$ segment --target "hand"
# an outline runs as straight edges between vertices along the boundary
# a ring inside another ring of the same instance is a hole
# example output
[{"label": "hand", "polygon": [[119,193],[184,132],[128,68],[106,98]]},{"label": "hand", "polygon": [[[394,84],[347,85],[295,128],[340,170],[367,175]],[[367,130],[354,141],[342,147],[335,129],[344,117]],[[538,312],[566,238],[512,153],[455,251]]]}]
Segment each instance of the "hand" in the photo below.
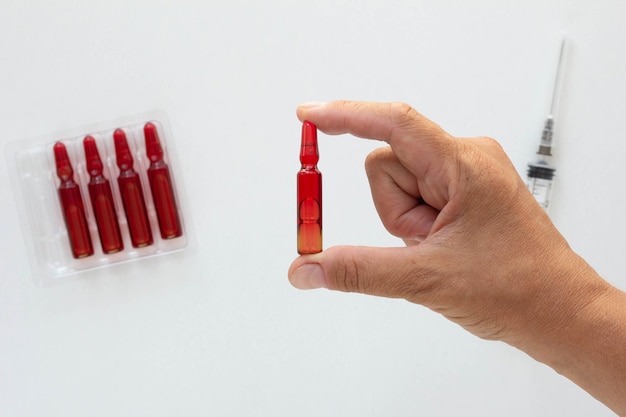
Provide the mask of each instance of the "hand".
[{"label": "hand", "polygon": [[[429,307],[482,338],[502,340],[523,350],[567,375],[585,388],[597,389],[586,385],[586,374],[597,372],[598,363],[590,363],[585,372],[571,369],[580,358],[573,351],[570,364],[566,344],[583,339],[595,331],[589,324],[603,313],[606,301],[620,298],[626,321],[626,301],[621,293],[601,278],[579,257],[573,252],[534,198],[497,142],[488,138],[455,138],[406,104],[338,101],[300,106],[297,111],[299,119],[314,122],[320,131],[333,135],[347,133],[360,137],[385,141],[390,145],[368,155],[366,166],[374,203],[386,229],[406,242],[406,247],[380,248],[349,246],[332,247],[319,254],[300,256],[292,263],[288,275],[293,286],[303,289],[320,288],[402,298]],[[580,327],[572,326],[580,317]],[[614,324],[623,329],[624,321]]]},{"label": "hand", "polygon": [[427,306],[453,320],[479,336],[490,339],[506,338],[524,316],[517,309],[526,310],[545,284],[540,270],[548,254],[569,252],[568,246],[530,194],[503,151],[495,141],[487,138],[456,139],[407,105],[345,102],[334,102],[319,106],[305,106],[298,109],[299,119],[313,121],[322,132],[333,134],[349,133],[361,137],[383,140],[391,145],[369,154],[365,165],[375,205],[387,230],[407,243],[408,247],[396,248],[334,247],[316,255],[299,257],[290,268],[289,274],[292,284],[299,288],[325,287],[331,289],[402,298]]}]

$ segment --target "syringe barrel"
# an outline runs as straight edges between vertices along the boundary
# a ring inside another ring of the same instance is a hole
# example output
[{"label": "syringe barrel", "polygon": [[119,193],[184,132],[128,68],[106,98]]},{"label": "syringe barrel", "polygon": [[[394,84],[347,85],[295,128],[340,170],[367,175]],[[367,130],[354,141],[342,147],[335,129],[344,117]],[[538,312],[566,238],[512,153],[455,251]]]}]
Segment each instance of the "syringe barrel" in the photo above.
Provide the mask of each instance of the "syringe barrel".
[{"label": "syringe barrel", "polygon": [[556,169],[541,160],[540,162],[528,164],[527,179],[527,186],[539,204],[547,211],[550,204],[553,180]]}]

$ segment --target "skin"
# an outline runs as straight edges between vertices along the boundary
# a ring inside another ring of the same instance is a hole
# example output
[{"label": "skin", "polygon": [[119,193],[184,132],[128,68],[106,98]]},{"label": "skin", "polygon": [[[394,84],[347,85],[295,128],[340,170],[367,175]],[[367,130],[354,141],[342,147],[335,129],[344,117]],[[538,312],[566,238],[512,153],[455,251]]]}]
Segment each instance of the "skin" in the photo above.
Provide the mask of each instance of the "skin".
[{"label": "skin", "polygon": [[337,101],[326,103],[306,103],[297,108],[298,119],[311,121],[324,133],[334,135],[348,133],[358,137],[385,141],[389,146],[371,152],[365,164],[374,202],[383,224],[390,233],[404,240],[406,247],[382,248],[337,245],[317,254],[300,256],[291,264],[288,274],[291,284],[298,289],[322,288],[404,299],[428,307],[481,338],[503,341],[525,352],[570,379],[618,414],[626,417],[626,294],[608,283],[574,252],[529,192],[500,145],[490,137],[454,138],[407,104]]}]

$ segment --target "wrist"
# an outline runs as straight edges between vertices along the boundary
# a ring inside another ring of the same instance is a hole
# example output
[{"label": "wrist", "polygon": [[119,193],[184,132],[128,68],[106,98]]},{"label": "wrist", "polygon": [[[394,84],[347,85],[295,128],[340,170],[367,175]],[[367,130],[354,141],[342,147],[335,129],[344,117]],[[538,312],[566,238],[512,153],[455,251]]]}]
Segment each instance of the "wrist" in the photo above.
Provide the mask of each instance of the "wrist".
[{"label": "wrist", "polygon": [[626,402],[623,398],[626,391],[626,294],[611,285],[597,274],[584,260],[570,250],[569,256],[561,257],[565,262],[546,276],[546,294],[533,312],[535,323],[527,327],[528,332],[523,342],[516,345],[537,360],[546,364],[575,383],[622,416],[626,411]]}]

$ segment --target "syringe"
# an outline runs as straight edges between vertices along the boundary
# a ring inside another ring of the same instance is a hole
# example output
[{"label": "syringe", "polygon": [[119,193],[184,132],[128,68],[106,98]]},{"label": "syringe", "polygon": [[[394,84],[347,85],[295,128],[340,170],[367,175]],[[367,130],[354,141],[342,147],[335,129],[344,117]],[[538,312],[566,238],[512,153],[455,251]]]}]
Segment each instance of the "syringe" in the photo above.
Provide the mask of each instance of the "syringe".
[{"label": "syringe", "polygon": [[561,76],[563,71],[564,55],[566,40],[565,37],[561,43],[558,64],[553,89],[550,110],[544,125],[540,145],[538,150],[539,160],[533,163],[528,163],[527,180],[527,186],[541,206],[547,211],[549,207],[554,175],[556,168],[550,162],[554,124],[554,118]]}]

